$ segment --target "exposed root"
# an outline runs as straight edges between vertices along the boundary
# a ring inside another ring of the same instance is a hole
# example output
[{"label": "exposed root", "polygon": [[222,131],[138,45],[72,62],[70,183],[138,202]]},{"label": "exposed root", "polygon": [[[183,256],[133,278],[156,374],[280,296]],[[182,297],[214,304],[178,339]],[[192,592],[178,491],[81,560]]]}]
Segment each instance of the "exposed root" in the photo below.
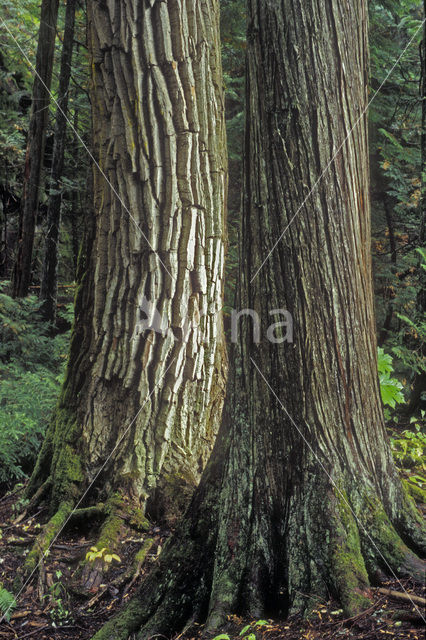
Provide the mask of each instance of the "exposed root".
[{"label": "exposed root", "polygon": [[[266,598],[276,597],[271,590],[277,588],[273,572],[282,556],[282,544],[274,542],[266,520],[262,520],[264,541],[271,541],[257,548],[253,540],[260,536],[259,528],[252,527],[253,541],[241,536],[237,543],[232,524],[220,505],[218,521],[214,519],[214,507],[208,516],[209,501],[200,509],[201,496],[197,492],[192,505],[174,538],[167,544],[158,564],[143,583],[138,593],[126,608],[97,633],[92,640],[126,640],[132,633],[137,640],[144,640],[156,634],[171,635],[181,630],[189,620],[207,620],[208,631],[218,628],[229,613],[250,613],[256,617],[265,612]],[[351,618],[371,607],[372,595],[369,584],[369,573],[376,571],[406,575],[409,569],[417,578],[423,565],[399,537],[378,499],[369,499],[356,493],[346,498],[331,489],[327,491],[317,485],[313,491],[301,494],[303,509],[296,503],[294,526],[303,534],[298,537],[291,534],[293,544],[289,550],[294,552],[290,569],[287,565],[291,611],[308,614],[315,596],[337,598]],[[220,546],[220,530],[225,525],[225,548]],[[370,524],[369,537],[362,530]]]},{"label": "exposed root", "polygon": [[140,575],[148,554],[152,547],[155,541],[151,538],[147,538],[143,543],[142,547],[136,554],[132,563],[128,569],[121,575],[117,579],[113,581],[113,585],[118,588],[124,585],[126,585],[121,597],[123,598],[131,588]]},{"label": "exposed root", "polygon": [[33,511],[42,501],[51,489],[52,485],[52,481],[50,475],[39,487],[32,496],[29,504],[26,511]]},{"label": "exposed root", "polygon": [[37,537],[32,548],[27,557],[24,564],[24,574],[27,575],[32,573],[37,567],[41,559],[42,559],[52,543],[64,526],[72,511],[74,505],[70,502],[63,502],[56,513],[43,528],[42,532]]},{"label": "exposed root", "polygon": [[[130,504],[120,493],[115,493],[108,499],[107,504],[80,510],[76,514],[79,518],[91,517],[102,515],[105,519],[101,527],[99,535],[93,547],[95,549],[94,554],[100,556],[93,558],[85,558],[82,562],[76,577],[84,593],[96,591],[105,579],[105,577],[112,565],[111,555],[119,555],[120,551],[118,543],[128,533],[130,528],[146,532],[150,527],[140,508]],[[131,572],[126,581],[132,578],[139,561],[137,557],[135,567],[130,567]],[[149,549],[145,550],[145,557]],[[140,553],[145,549],[145,545]],[[142,563],[144,558],[141,558]]]},{"label": "exposed root", "polygon": [[379,588],[378,591],[382,594],[390,597],[415,603],[421,605],[422,607],[426,607],[426,599],[412,594],[405,593],[399,592],[392,590],[383,588]]},{"label": "exposed root", "polygon": [[72,512],[70,520],[74,525],[77,522],[83,522],[92,519],[98,519],[106,516],[106,509],[105,504],[101,503],[97,504],[89,507],[77,509]]}]

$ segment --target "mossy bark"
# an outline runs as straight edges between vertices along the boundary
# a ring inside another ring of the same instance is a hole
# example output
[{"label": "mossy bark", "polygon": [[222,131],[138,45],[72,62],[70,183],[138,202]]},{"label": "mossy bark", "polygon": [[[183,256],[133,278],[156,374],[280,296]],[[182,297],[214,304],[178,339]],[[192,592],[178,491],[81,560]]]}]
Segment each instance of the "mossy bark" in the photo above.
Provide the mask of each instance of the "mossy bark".
[{"label": "mossy bark", "polygon": [[184,11],[178,1],[147,3],[134,0],[88,1],[88,35],[92,70],[93,150],[98,166],[94,167],[94,209],[80,262],[75,321],[66,381],[27,493],[31,494],[50,476],[52,513],[65,501],[78,499],[96,478],[90,499],[99,502],[118,489],[131,495],[135,504],[144,507],[150,494],[167,489],[167,477],[182,478],[192,491],[201,475],[219,428],[227,365],[222,320],[227,172],[223,90],[221,76],[218,2],[189,2]]},{"label": "mossy bark", "polygon": [[95,640],[127,640],[130,634],[141,640],[160,634],[170,637],[192,620],[207,620],[208,628],[215,628],[232,612],[261,616],[310,611],[312,597],[337,597],[350,617],[369,603],[369,583],[385,575],[420,575],[423,565],[416,555],[425,553],[424,526],[412,500],[405,492],[394,465],[385,428],[378,383],[371,268],[367,125],[367,1],[353,3],[250,0],[247,59],[247,94],[245,190],[241,253],[240,306],[258,311],[264,329],[271,323],[270,310],[290,310],[294,323],[294,342],[276,344],[265,336],[256,344],[250,326],[245,325],[231,362],[233,371],[225,405],[224,419],[215,449],[186,515],[159,562],[128,607],[95,635]]}]

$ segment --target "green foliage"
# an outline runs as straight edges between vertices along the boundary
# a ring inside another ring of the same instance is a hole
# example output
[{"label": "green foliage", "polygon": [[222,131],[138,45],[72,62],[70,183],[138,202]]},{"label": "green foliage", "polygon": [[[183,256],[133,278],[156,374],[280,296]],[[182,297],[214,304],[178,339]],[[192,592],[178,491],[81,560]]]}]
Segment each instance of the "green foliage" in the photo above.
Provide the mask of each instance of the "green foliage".
[{"label": "green foliage", "polygon": [[[419,265],[419,254],[424,256],[424,250],[419,247],[422,184],[420,143],[421,129],[421,101],[419,97],[420,62],[419,45],[422,35],[423,3],[418,0],[375,0],[369,3],[370,23],[371,89],[377,91],[370,109],[370,142],[373,245],[373,258],[379,343],[395,356],[395,370],[399,377],[409,382],[426,367],[424,356],[425,323],[420,314],[418,301],[422,286],[422,272],[425,266]],[[386,396],[390,407],[394,396],[391,388]]]},{"label": "green foliage", "polygon": [[[267,627],[270,623],[266,620],[257,620],[245,625],[241,630],[238,635],[233,636],[235,640],[239,639],[246,640],[257,640],[258,638],[255,632],[263,627]],[[231,640],[230,636],[225,633],[219,635],[211,640]]]},{"label": "green foliage", "polygon": [[61,581],[62,575],[62,571],[58,570],[54,573],[57,579],[49,588],[49,593],[45,596],[50,602],[50,616],[52,620],[52,627],[62,626],[72,621],[72,614],[69,608],[67,591]]},{"label": "green foliage", "polygon": [[387,339],[388,348],[396,358],[395,363],[395,368],[397,372],[407,378],[415,374],[419,374],[426,370],[425,348],[426,342],[426,318],[416,303],[419,292],[422,286],[421,271],[426,269],[425,251],[419,247],[405,256],[408,274],[395,290],[395,295],[393,300],[394,316],[397,321]]},{"label": "green foliage", "polygon": [[30,472],[34,462],[59,391],[63,370],[66,361],[68,334],[52,336],[50,326],[41,320],[38,312],[40,304],[37,298],[31,296],[25,299],[13,300],[0,289],[0,482],[10,482],[24,477]]},{"label": "green foliage", "polygon": [[391,374],[394,370],[391,356],[385,353],[383,349],[379,347],[378,352],[378,367],[380,387],[381,397],[384,405],[395,409],[396,404],[404,403],[405,399],[402,392],[403,385],[399,380],[391,377]]},{"label": "green foliage", "polygon": [[92,546],[89,552],[86,553],[86,560],[89,562],[93,562],[97,559],[101,559],[106,565],[111,564],[113,560],[119,563],[121,562],[121,558],[117,554],[109,552],[105,547],[100,550],[98,550],[96,546]]},{"label": "green foliage", "polygon": [[[411,420],[411,426],[414,430],[405,430],[400,433],[393,431],[391,438],[391,444],[394,458],[397,464],[402,468],[411,468],[416,467],[424,473],[426,472],[426,464],[425,460],[426,446],[426,435],[422,430],[420,424],[414,416]],[[424,478],[418,476],[415,481],[426,482]],[[423,410],[422,415],[424,421],[425,413]]]},{"label": "green foliage", "polygon": [[2,583],[0,581],[0,613],[3,618],[7,621],[9,621],[14,609],[16,608],[16,601],[12,593],[11,593],[6,589],[4,588]]},{"label": "green foliage", "polygon": [[[14,0],[1,0],[1,16],[7,26],[0,31],[0,187],[4,188],[8,195],[6,206],[0,210],[0,232],[5,224],[12,239],[18,228],[19,199],[22,192],[27,135],[31,110],[31,101],[38,36],[40,21],[40,0],[28,0],[19,3]],[[59,248],[60,256],[58,272],[59,282],[73,282],[79,245],[82,235],[82,216],[86,206],[87,179],[91,168],[87,152],[76,153],[76,136],[69,125],[65,149],[64,174],[61,179],[62,209],[61,235]],[[84,44],[86,40],[86,20],[84,2],[77,8],[75,40],[69,95],[69,120],[87,144],[90,134],[90,103],[88,95],[89,75],[88,51]],[[57,108],[53,98],[49,107],[49,120],[44,161],[45,175],[39,194],[41,204],[46,205],[50,183],[49,176],[49,155],[51,151],[55,117]],[[57,99],[62,40],[66,3],[60,2],[52,79],[52,96]],[[7,253],[6,277],[10,277],[10,270],[13,263],[13,246],[9,239],[8,247],[0,246],[0,266],[5,262],[3,253]],[[35,241],[35,247],[43,248],[43,229],[46,207],[39,208],[38,226]],[[41,261],[35,262],[34,281],[39,280]]]}]

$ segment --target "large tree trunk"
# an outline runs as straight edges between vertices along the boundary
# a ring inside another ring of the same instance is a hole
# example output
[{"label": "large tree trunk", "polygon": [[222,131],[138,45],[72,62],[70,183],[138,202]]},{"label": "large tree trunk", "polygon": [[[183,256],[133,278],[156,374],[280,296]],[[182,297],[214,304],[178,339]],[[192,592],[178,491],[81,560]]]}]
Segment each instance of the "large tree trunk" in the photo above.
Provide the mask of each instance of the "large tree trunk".
[{"label": "large tree trunk", "polygon": [[39,199],[39,194],[43,163],[46,134],[48,124],[50,96],[49,90],[52,76],[56,30],[59,0],[43,0],[41,5],[40,26],[37,50],[31,112],[28,135],[24,173],[24,181],[20,215],[17,254],[12,277],[12,296],[17,297],[23,297],[27,295],[31,279],[32,259],[35,229]]},{"label": "large tree trunk", "polygon": [[[229,613],[245,611],[255,616],[308,610],[314,596],[339,598],[349,615],[360,610],[367,604],[369,579],[379,580],[386,573],[421,575],[421,563],[407,545],[420,552],[423,544],[418,513],[400,484],[386,436],[378,385],[371,274],[368,152],[365,109],[367,102],[367,3],[250,1],[249,8],[245,193],[243,224],[242,304],[261,313],[264,334],[271,321],[270,310],[286,308],[294,315],[294,344],[253,343],[251,330],[246,328],[234,362],[238,370],[226,404],[225,417],[212,458],[185,518],[158,565],[129,606],[95,636],[96,640],[126,640],[131,632],[140,640],[159,634],[171,635],[191,619],[207,617],[213,628]],[[308,195],[333,155],[337,154],[318,186]],[[258,268],[273,249],[259,273]],[[275,242],[290,224],[279,243]]]},{"label": "large tree trunk", "polygon": [[[96,476],[93,494],[102,497],[121,489],[143,504],[150,495],[167,511],[170,503],[188,500],[184,487],[196,486],[218,431],[223,402],[226,359],[222,319],[225,230],[226,150],[217,2],[157,2],[89,0],[88,5],[89,44],[92,57],[92,96],[94,152],[98,165],[94,170],[94,229],[82,253],[75,319],[68,370],[61,398],[29,486],[30,495],[47,481],[52,509],[72,504]],[[165,324],[151,330],[159,316]]]},{"label": "large tree trunk", "polygon": [[47,229],[45,241],[42,277],[40,291],[40,297],[42,301],[41,311],[45,319],[53,323],[56,319],[57,291],[57,275],[59,248],[59,236],[62,194],[61,180],[63,172],[67,124],[68,96],[73,50],[75,16],[77,0],[67,0],[59,82],[59,88],[54,137],[54,141],[47,220]]}]

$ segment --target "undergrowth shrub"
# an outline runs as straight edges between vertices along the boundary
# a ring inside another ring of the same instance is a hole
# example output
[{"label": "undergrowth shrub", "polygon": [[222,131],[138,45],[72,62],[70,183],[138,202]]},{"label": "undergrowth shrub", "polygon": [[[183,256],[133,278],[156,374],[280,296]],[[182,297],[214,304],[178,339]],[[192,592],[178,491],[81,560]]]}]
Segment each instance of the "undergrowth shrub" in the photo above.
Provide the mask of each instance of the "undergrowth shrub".
[{"label": "undergrowth shrub", "polygon": [[383,349],[378,348],[378,367],[381,397],[384,407],[384,414],[387,422],[391,448],[394,460],[402,476],[412,484],[417,486],[423,494],[426,490],[426,435],[422,426],[425,422],[426,413],[422,410],[419,418],[412,416],[409,424],[411,428],[401,430],[398,426],[398,416],[391,412],[397,405],[406,403],[403,391],[403,384],[396,378],[391,376],[394,372],[393,359],[390,355],[385,353]]},{"label": "undergrowth shrub", "polygon": [[14,300],[4,292],[4,285],[0,285],[0,483],[9,483],[22,478],[30,473],[34,463],[59,391],[68,349],[69,334],[53,335],[50,326],[42,320],[39,314],[40,301],[34,296]]}]

